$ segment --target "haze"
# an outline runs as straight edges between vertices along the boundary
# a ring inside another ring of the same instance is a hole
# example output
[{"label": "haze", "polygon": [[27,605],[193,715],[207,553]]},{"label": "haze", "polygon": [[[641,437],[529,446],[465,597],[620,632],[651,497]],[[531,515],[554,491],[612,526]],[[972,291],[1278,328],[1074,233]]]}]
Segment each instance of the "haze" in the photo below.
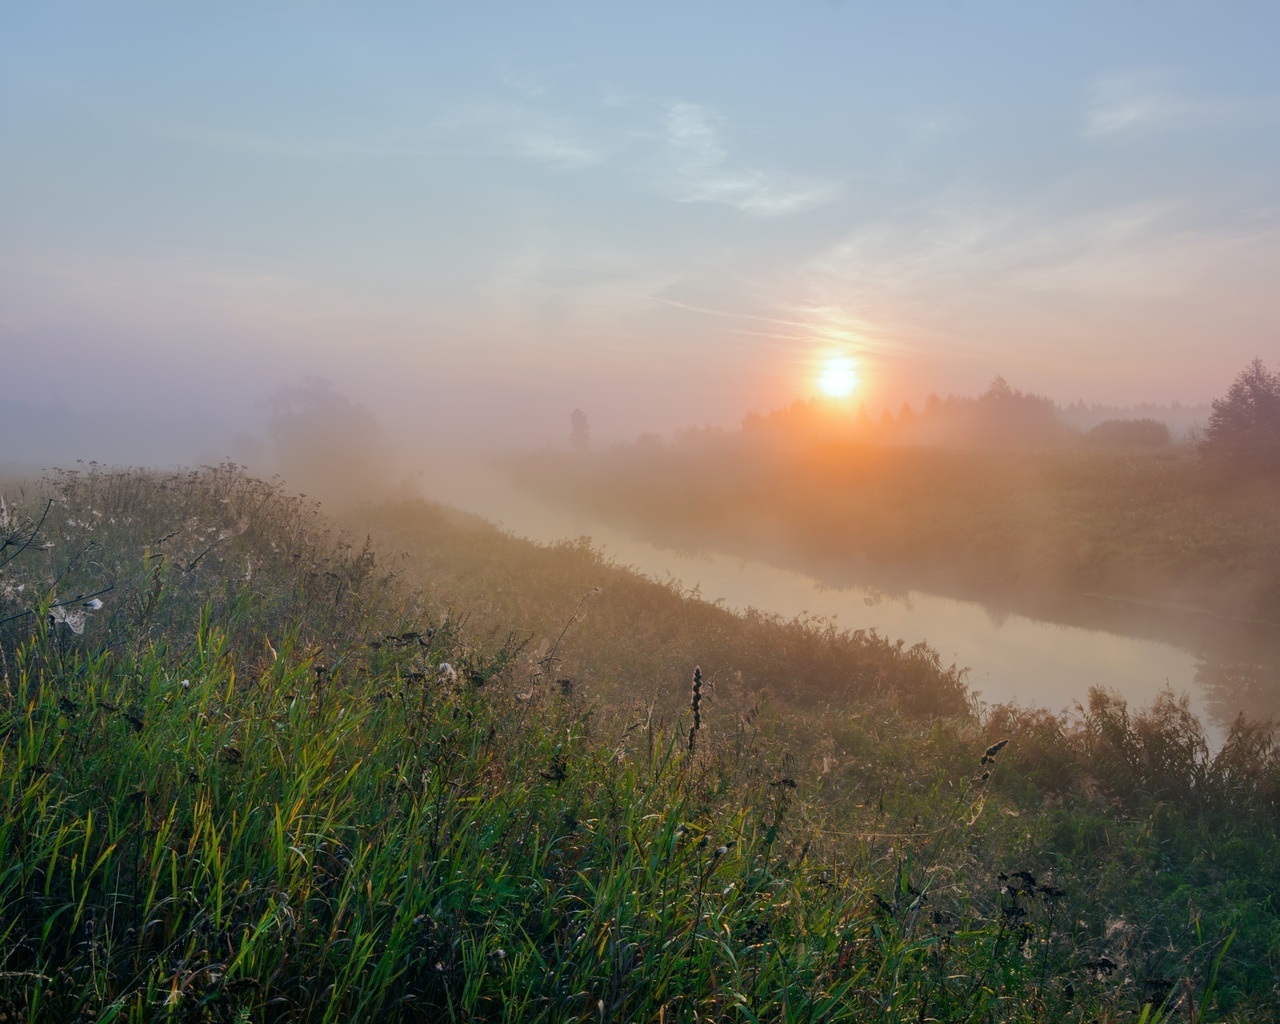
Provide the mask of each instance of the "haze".
[{"label": "haze", "polygon": [[995,375],[1060,402],[1208,401],[1254,356],[1274,353],[1280,244],[1280,70],[1273,58],[1280,16],[1265,4],[904,4],[382,5],[54,3],[7,7],[0,36],[0,330],[6,459],[165,461],[229,453],[237,434],[261,434],[267,397],[314,374],[375,413],[394,442],[415,452],[465,444],[566,444],[570,410],[586,408],[596,443],[702,423],[727,425],[816,393],[826,359],[853,360],[857,401],[876,411],[936,392],[979,393]]}]

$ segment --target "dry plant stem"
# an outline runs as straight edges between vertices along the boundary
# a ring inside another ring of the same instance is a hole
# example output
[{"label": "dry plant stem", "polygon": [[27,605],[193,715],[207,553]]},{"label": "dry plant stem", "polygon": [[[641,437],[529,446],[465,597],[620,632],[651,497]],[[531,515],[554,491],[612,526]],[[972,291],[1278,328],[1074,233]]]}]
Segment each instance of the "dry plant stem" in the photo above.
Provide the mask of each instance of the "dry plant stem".
[{"label": "dry plant stem", "polygon": [[53,504],[53,499],[48,499],[39,520],[32,529],[25,542],[14,552],[0,562],[0,568],[3,568],[26,551],[39,533]]}]

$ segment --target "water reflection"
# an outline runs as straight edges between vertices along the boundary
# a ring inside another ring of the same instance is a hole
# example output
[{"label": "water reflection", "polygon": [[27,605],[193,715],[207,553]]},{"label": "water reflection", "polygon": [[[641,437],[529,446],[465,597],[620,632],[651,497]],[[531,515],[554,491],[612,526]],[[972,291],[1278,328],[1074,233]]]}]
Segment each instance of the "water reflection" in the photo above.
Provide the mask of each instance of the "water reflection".
[{"label": "water reflection", "polygon": [[1086,702],[1090,686],[1113,688],[1134,706],[1148,706],[1165,688],[1190,695],[1193,712],[1206,724],[1211,744],[1217,745],[1241,711],[1251,718],[1280,717],[1280,631],[1265,624],[1243,624],[1182,609],[1083,595],[1044,595],[1020,599],[993,593],[981,600],[937,592],[888,575],[868,581],[865,566],[802,565],[785,568],[739,554],[675,549],[669,539],[643,536],[600,523],[580,509],[553,505],[497,477],[454,477],[448,493],[435,496],[492,520],[513,533],[543,543],[586,536],[618,562],[658,579],[673,577],[688,587],[699,586],[703,597],[739,611],[753,608],[790,618],[806,614],[830,619],[845,629],[870,629],[910,644],[923,640],[938,650],[945,662],[969,668],[969,683],[986,703],[1014,701],[1058,710]]},{"label": "water reflection", "polygon": [[1277,665],[1210,657],[1198,661],[1195,682],[1203,691],[1211,718],[1218,724],[1230,724],[1241,712],[1249,720],[1258,721],[1280,717],[1280,701],[1276,698],[1280,690],[1280,669]]}]

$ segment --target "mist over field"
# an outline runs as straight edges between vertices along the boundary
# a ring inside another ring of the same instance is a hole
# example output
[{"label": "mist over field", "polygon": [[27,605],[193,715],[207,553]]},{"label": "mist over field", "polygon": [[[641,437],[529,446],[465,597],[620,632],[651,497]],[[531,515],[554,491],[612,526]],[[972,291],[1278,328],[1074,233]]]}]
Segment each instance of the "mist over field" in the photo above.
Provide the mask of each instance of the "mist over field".
[{"label": "mist over field", "polygon": [[584,1021],[1253,1023],[1280,1019],[1280,67],[1280,8],[1262,4],[721,2],[686,5],[55,2],[0,10],[0,1022]]},{"label": "mist over field", "polygon": [[189,460],[206,453],[230,454],[239,432],[263,434],[263,402],[314,375],[369,409],[405,450],[562,443],[570,410],[586,409],[597,445],[707,424],[725,427],[812,396],[824,359],[852,358],[871,416],[931,394],[979,395],[995,376],[1060,403],[1205,405],[1244,364],[1275,349],[1275,93],[1266,46],[1274,16],[1264,7],[1226,14],[1189,4],[1154,24],[1138,10],[1060,6],[878,11],[863,4],[709,6],[668,16],[639,9],[589,15],[570,3],[492,16],[476,12],[243,9],[55,4],[5,14],[0,321],[5,432],[35,459]]}]

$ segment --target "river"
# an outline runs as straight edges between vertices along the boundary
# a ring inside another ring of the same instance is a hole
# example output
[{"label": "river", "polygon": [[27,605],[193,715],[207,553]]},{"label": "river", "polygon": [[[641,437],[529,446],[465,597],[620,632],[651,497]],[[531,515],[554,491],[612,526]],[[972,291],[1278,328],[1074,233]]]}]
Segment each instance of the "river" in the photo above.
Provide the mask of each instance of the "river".
[{"label": "river", "polygon": [[824,581],[796,569],[710,550],[691,552],[672,549],[597,520],[581,509],[553,504],[497,476],[455,477],[433,497],[482,516],[511,533],[543,544],[586,536],[611,559],[656,579],[674,578],[687,588],[697,587],[703,598],[739,611],[752,607],[789,618],[805,615],[827,618],[846,629],[873,629],[888,638],[928,642],[946,661],[968,669],[968,683],[984,703],[1015,701],[1063,711],[1086,701],[1090,686],[1102,686],[1118,692],[1133,706],[1148,706],[1165,688],[1187,696],[1213,747],[1220,744],[1239,711],[1255,717],[1280,716],[1280,660],[1273,646],[1275,628],[1228,623],[1172,610],[1127,607],[1100,599],[1076,603],[1059,620],[899,586],[891,592],[861,581]]}]

